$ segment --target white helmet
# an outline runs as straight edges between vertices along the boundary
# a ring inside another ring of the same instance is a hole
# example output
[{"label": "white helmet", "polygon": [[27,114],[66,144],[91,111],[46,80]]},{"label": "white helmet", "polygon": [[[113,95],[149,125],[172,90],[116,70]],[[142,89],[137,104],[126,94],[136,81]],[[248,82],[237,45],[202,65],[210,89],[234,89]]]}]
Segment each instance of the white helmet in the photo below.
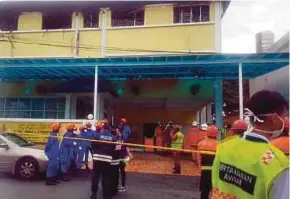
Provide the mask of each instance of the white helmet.
[{"label": "white helmet", "polygon": [[193,121],[195,122],[192,122],[192,126],[197,127],[199,125],[197,121]]},{"label": "white helmet", "polygon": [[93,114],[89,114],[87,117],[88,120],[93,120],[94,118]]},{"label": "white helmet", "polygon": [[206,131],[208,129],[208,125],[205,123],[201,125],[201,130]]}]

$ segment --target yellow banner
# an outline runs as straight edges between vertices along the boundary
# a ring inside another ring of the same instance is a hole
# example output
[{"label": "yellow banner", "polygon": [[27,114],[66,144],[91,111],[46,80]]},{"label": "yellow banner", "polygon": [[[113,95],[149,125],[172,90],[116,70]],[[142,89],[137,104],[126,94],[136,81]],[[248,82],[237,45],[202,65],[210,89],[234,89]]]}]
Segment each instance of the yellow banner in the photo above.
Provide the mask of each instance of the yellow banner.
[{"label": "yellow banner", "polygon": [[[15,132],[13,133],[23,134],[22,136],[30,141],[34,143],[46,143],[47,139],[47,138],[43,136],[38,136],[41,135],[48,135],[50,132],[52,123],[44,122],[32,122],[34,123],[29,122],[25,123],[17,122],[1,122],[0,125],[0,131]],[[68,123],[61,123],[60,135],[64,135],[62,134],[65,133],[66,129],[66,124]],[[80,123],[76,124],[75,124],[77,128],[82,124]]]}]

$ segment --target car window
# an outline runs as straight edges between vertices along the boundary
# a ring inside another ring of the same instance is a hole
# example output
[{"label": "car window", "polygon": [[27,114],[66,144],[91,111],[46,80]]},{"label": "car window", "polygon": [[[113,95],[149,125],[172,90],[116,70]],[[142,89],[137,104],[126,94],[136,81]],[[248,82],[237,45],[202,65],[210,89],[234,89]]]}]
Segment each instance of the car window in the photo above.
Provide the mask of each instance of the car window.
[{"label": "car window", "polygon": [[16,134],[12,133],[3,133],[2,136],[13,142],[19,146],[22,147],[35,145],[33,143],[27,140]]}]

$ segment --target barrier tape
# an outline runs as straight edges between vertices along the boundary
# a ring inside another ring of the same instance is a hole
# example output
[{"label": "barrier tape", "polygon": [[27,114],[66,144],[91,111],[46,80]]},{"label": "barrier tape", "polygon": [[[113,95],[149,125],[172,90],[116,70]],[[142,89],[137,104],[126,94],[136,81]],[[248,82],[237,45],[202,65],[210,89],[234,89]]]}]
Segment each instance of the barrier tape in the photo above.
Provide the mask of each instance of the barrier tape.
[{"label": "barrier tape", "polygon": [[[122,145],[134,147],[145,148],[160,149],[164,150],[177,151],[188,153],[196,153],[210,155],[215,155],[215,152],[207,151],[195,150],[181,149],[177,149],[173,148],[165,147],[150,145],[146,145],[130,143],[121,142],[120,144],[118,141],[118,145]],[[50,137],[54,137],[62,139],[69,139],[83,141],[87,141],[101,143],[112,144],[116,144],[116,142],[106,141],[101,140],[89,139],[73,137],[56,136],[46,135],[37,135],[40,137],[46,137],[46,138]],[[6,132],[8,133],[20,135],[25,135],[34,136],[37,134],[33,133],[24,133]]]}]

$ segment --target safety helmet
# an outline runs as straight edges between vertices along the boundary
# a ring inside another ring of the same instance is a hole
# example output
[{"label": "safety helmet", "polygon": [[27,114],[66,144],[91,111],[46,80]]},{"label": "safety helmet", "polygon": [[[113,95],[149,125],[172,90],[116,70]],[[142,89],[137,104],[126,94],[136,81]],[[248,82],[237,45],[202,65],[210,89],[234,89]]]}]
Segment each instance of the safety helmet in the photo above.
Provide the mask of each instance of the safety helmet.
[{"label": "safety helmet", "polygon": [[289,129],[289,117],[285,117],[284,120],[284,127],[285,129]]},{"label": "safety helmet", "polygon": [[126,124],[127,122],[126,118],[121,118],[121,123]]},{"label": "safety helmet", "polygon": [[89,114],[87,117],[88,120],[93,120],[94,117],[93,114]]},{"label": "safety helmet", "polygon": [[195,122],[192,122],[192,126],[197,127],[198,126],[198,122],[197,121],[193,121]]},{"label": "safety helmet", "polygon": [[208,129],[208,125],[205,123],[201,125],[201,130],[206,131]]},{"label": "safety helmet", "polygon": [[53,123],[51,127],[52,131],[54,132],[58,132],[60,128],[60,124],[58,123]]},{"label": "safety helmet", "polygon": [[218,129],[215,125],[211,125],[207,128],[206,133],[208,137],[217,137],[219,133]]},{"label": "safety helmet", "polygon": [[97,127],[95,128],[102,128],[103,126],[103,125],[102,121],[98,121],[95,126]]},{"label": "safety helmet", "polygon": [[232,130],[242,130],[246,131],[248,129],[248,125],[245,121],[241,120],[237,120],[233,123],[232,128]]},{"label": "safety helmet", "polygon": [[83,125],[82,124],[79,128],[79,131],[82,132],[87,128]]},{"label": "safety helmet", "polygon": [[69,123],[66,125],[66,129],[69,131],[71,131],[75,130],[75,125],[73,123]]}]

